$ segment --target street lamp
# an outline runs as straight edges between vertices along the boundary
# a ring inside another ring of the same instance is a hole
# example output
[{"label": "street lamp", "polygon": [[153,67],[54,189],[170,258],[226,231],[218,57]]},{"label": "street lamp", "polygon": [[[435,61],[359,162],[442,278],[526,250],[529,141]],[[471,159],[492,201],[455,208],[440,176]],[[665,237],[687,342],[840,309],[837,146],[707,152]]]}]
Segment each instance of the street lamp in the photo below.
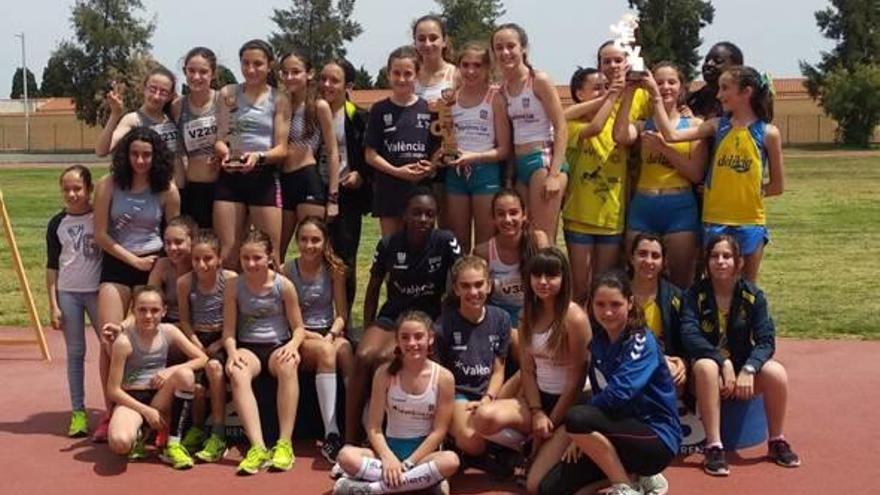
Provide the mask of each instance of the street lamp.
[{"label": "street lamp", "polygon": [[25,33],[23,32],[14,35],[21,40],[22,77],[23,87],[24,108],[25,118],[25,130],[26,150],[30,152],[30,114],[28,92],[28,81],[26,59],[25,37]]}]

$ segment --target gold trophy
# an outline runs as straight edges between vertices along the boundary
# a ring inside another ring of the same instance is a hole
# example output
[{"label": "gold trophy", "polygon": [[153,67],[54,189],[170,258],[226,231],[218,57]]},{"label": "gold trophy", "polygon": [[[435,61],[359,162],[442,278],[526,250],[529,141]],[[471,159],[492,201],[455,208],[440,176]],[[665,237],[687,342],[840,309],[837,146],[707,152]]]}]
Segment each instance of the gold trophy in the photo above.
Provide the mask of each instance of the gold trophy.
[{"label": "gold trophy", "polygon": [[442,97],[429,105],[429,109],[432,113],[437,115],[436,119],[431,122],[430,131],[432,134],[441,138],[441,162],[446,164],[457,159],[460,155],[457,145],[452,114],[452,107],[454,104],[454,93],[452,89],[447,89],[442,92]]},{"label": "gold trophy", "polygon": [[641,47],[636,44],[635,32],[638,27],[638,18],[633,14],[628,12],[623,15],[616,25],[610,25],[610,30],[614,38],[614,45],[626,53],[630,69],[627,75],[627,80],[641,80],[645,75],[645,64],[643,59],[640,55]]}]

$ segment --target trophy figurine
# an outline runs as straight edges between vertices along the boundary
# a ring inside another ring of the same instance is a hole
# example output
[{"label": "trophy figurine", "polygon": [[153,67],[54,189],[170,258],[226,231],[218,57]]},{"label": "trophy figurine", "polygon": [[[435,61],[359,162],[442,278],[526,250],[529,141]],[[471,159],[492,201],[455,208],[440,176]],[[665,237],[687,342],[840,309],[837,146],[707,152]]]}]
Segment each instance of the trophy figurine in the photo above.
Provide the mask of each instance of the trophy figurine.
[{"label": "trophy figurine", "polygon": [[635,32],[638,27],[638,19],[633,13],[625,13],[618,22],[618,23],[609,27],[614,38],[614,45],[625,52],[627,56],[627,60],[630,66],[630,70],[627,74],[627,80],[639,80],[643,78],[645,74],[645,65],[644,61],[640,55],[641,47],[636,45]]},{"label": "trophy figurine", "polygon": [[441,160],[445,165],[461,156],[456,144],[454,125],[452,115],[452,107],[454,100],[451,90],[448,89],[443,91],[442,97],[434,102],[431,103],[429,107],[430,111],[437,114],[437,118],[431,122],[430,131],[432,134],[441,138]]}]

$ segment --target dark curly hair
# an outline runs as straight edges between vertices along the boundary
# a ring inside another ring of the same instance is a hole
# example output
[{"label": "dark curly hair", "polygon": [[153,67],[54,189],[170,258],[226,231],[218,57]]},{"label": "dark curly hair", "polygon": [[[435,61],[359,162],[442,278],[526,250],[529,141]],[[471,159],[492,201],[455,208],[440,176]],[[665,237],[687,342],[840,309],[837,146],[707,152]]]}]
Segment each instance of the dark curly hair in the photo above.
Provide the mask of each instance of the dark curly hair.
[{"label": "dark curly hair", "polygon": [[159,193],[168,190],[172,179],[173,171],[173,155],[167,147],[158,133],[147,127],[134,127],[120,141],[114,152],[110,170],[115,186],[125,190],[131,189],[133,177],[130,161],[129,154],[131,144],[135,141],[141,141],[151,144],[153,152],[151,167],[149,171],[150,188],[152,193]]}]

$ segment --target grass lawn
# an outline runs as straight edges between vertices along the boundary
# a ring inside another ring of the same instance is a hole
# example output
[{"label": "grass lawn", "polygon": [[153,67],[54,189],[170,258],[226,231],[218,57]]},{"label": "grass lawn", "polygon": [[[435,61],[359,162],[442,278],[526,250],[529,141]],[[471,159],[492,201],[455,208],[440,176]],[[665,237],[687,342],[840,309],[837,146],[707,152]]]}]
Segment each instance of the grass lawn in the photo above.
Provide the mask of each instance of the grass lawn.
[{"label": "grass lawn", "polygon": [[[806,150],[798,149],[799,158],[786,161],[786,194],[769,201],[769,217],[772,241],[765,252],[760,281],[768,296],[779,333],[786,336],[880,339],[880,301],[869,288],[876,287],[880,271],[880,192],[880,159],[872,157],[801,158]],[[45,321],[47,306],[44,279],[46,223],[61,206],[57,185],[58,168],[16,168],[0,167],[0,182],[39,311]],[[5,238],[0,247],[0,325],[24,325],[28,323]],[[359,290],[355,308],[355,324],[360,325],[363,293],[371,257],[378,235],[377,221],[366,217],[358,265]],[[95,176],[101,172],[94,167]]]}]

